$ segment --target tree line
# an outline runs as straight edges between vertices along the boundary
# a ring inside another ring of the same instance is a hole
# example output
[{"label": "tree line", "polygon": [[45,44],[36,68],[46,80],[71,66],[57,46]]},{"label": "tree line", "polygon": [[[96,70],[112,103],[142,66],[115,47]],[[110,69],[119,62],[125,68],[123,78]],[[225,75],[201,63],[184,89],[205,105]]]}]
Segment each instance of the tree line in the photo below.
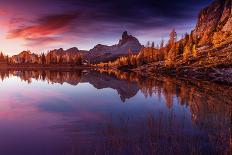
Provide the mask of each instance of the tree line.
[{"label": "tree line", "polygon": [[83,58],[82,54],[78,53],[74,53],[62,52],[51,51],[45,54],[46,53],[38,54],[32,53],[29,51],[24,51],[20,53],[20,54],[12,56],[4,55],[1,51],[0,54],[0,63],[13,64],[40,64],[44,65],[57,64],[69,64],[82,65],[83,59]]}]

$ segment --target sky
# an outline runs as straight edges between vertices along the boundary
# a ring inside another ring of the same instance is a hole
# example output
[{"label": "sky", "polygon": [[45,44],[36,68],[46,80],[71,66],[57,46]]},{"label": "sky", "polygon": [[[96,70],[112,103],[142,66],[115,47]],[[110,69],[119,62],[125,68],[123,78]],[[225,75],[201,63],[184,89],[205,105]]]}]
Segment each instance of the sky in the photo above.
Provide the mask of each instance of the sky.
[{"label": "sky", "polygon": [[154,41],[158,44],[161,39],[167,39],[168,35],[173,28],[175,28],[179,35],[189,32],[195,27],[198,15],[200,10],[211,3],[214,0],[110,0],[26,0],[0,0],[0,51],[10,55],[12,55],[24,50],[30,50],[36,53],[46,52],[47,51],[56,48],[63,48],[65,49],[73,47],[80,49],[88,50],[92,48],[97,44],[103,44],[110,45],[118,43],[124,30],[128,31],[128,33],[138,38],[141,43],[144,44],[148,41]]}]

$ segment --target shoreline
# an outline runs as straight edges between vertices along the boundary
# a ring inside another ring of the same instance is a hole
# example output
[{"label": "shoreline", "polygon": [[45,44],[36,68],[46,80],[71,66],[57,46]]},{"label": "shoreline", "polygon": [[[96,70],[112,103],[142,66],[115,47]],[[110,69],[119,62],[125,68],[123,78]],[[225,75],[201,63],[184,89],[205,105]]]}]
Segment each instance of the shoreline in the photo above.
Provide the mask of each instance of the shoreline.
[{"label": "shoreline", "polygon": [[95,67],[89,66],[85,66],[69,65],[47,65],[31,64],[19,64],[17,65],[7,65],[1,66],[0,64],[0,71],[9,70],[81,70],[88,69],[92,69]]},{"label": "shoreline", "polygon": [[212,82],[225,85],[229,85],[232,86],[232,67],[218,68],[220,67],[210,67],[208,68],[204,67],[194,68],[187,66],[177,68],[175,67],[171,68],[163,66],[155,65],[150,66],[148,65],[149,66],[144,66],[139,68],[133,69],[131,69],[131,71],[136,73],[141,76],[151,78],[158,76],[167,76],[174,77],[180,79],[190,80],[193,79],[193,80],[206,81]]},{"label": "shoreline", "polygon": [[[165,61],[155,62],[149,63],[139,67],[132,69],[131,70],[143,76],[150,77],[158,75],[164,75],[173,76],[178,78],[193,79],[208,81],[219,83],[232,86],[232,57],[231,53],[232,49],[232,39],[229,44],[225,46],[221,46],[217,48],[214,48],[206,50],[199,51],[196,57],[187,60],[177,59],[175,63],[172,65],[165,65]],[[206,56],[205,54],[209,55],[210,56]]]},{"label": "shoreline", "polygon": [[61,71],[65,71],[86,70],[90,70],[94,69],[99,70],[103,69],[106,70],[112,70],[124,72],[133,72],[140,76],[147,78],[153,78],[161,76],[165,76],[174,77],[179,79],[183,79],[187,80],[191,79],[205,81],[213,82],[221,84],[226,85],[232,86],[232,66],[224,67],[221,68],[217,67],[212,67],[208,68],[204,67],[191,67],[187,66],[177,67],[167,67],[161,63],[152,63],[154,64],[149,64],[133,69],[126,69],[108,68],[104,68],[91,66],[87,66],[65,65],[28,65],[27,64],[21,65],[9,65],[1,66],[0,64],[0,71],[4,71],[13,70],[18,71],[23,70],[21,71],[32,70],[40,70]]}]

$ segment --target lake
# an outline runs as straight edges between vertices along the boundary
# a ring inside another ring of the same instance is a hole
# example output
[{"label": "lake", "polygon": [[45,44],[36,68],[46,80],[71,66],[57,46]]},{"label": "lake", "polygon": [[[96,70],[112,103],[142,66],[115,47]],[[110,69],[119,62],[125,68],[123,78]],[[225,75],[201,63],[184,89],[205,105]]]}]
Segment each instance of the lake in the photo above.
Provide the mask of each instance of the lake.
[{"label": "lake", "polygon": [[231,126],[232,108],[232,88],[228,86],[218,84],[205,81],[186,80],[167,77],[158,77],[151,79],[139,76],[134,73],[126,73],[122,72],[101,70],[101,71],[88,70],[64,71],[49,71],[45,70],[29,71],[24,70],[20,71],[9,71],[1,71],[0,92],[0,155],[78,155],[92,154],[101,155],[141,155],[164,154],[229,154],[232,148]]}]

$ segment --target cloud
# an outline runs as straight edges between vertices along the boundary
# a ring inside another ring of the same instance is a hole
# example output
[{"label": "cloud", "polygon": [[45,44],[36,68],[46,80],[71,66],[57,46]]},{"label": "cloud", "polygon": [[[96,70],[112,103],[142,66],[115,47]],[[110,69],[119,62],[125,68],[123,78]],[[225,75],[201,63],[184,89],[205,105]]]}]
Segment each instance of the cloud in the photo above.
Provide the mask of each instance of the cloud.
[{"label": "cloud", "polygon": [[6,15],[6,11],[2,9],[0,11],[0,16],[2,16]]},{"label": "cloud", "polygon": [[25,39],[26,40],[26,44],[23,46],[28,47],[36,47],[47,46],[55,44],[60,43],[63,41],[64,41],[64,40],[58,37],[48,37],[44,36],[46,37],[39,37],[35,38]]},{"label": "cloud", "polygon": [[135,0],[137,1],[131,0],[113,0],[109,1],[105,0],[86,0],[84,1],[68,0],[72,2],[73,7],[80,8],[84,10],[91,11],[95,13],[91,15],[95,18],[92,19],[104,20],[117,21],[126,21],[135,20],[140,21],[148,19],[152,17],[157,17],[167,19],[186,19],[194,16],[192,13],[199,10],[202,6],[213,0],[172,0],[174,1],[166,0]]},{"label": "cloud", "polygon": [[[80,17],[78,22],[74,22],[72,23],[81,28],[78,29],[88,28],[95,29],[100,28],[102,32],[105,29],[101,29],[102,24],[107,25],[106,22],[109,25],[117,26],[123,30],[120,31],[124,31],[123,28],[124,27],[129,29],[129,31],[145,29],[150,28],[156,28],[179,24],[182,24],[186,22],[192,21],[196,18],[200,8],[208,3],[213,0],[172,0],[174,1],[166,0],[135,0],[113,0],[111,1],[105,0],[46,0],[46,4],[44,10],[46,10],[46,13],[54,14],[48,16],[42,17],[37,21],[37,25],[28,26],[19,28],[11,31],[9,37],[13,38],[15,37],[19,37],[23,38],[28,37],[34,37],[32,35],[47,35],[61,33],[66,32],[68,28],[66,26],[76,18],[78,14],[66,13],[60,15],[56,13],[60,12],[60,11],[64,12],[75,11],[81,12],[78,17]],[[31,4],[38,4],[38,0],[34,0],[30,2],[30,6],[35,6]],[[76,28],[75,33],[83,33]],[[39,10],[40,5],[36,5],[36,9]],[[92,31],[88,33],[99,33]],[[103,27],[109,29],[110,31],[110,27]]]},{"label": "cloud", "polygon": [[111,44],[118,40],[122,32],[126,30],[136,36],[140,36],[145,42],[151,39],[156,40],[168,36],[169,31],[174,27],[178,29],[178,33],[182,33],[189,32],[195,25],[200,9],[208,5],[212,0],[127,0],[44,0],[29,0],[25,1],[11,0],[0,0],[0,23],[1,28],[8,32],[6,36],[8,40],[11,39],[19,40],[23,42],[22,47],[31,47],[36,50],[38,46],[47,46],[42,49],[53,47],[56,45],[56,48],[72,46],[79,46],[77,48],[88,49],[98,43],[107,44]]},{"label": "cloud", "polygon": [[[48,36],[50,36],[59,35],[64,33],[70,31],[71,26],[73,21],[78,17],[78,14],[76,13],[73,13],[69,14],[60,14],[44,16],[40,18],[31,25],[29,26],[20,26],[17,28],[9,31],[8,36],[6,36],[10,39],[15,38],[20,38],[24,39],[28,41],[33,41],[37,40],[41,41],[44,37],[44,40],[48,40]],[[13,22],[18,22],[18,20],[20,21],[22,20],[16,19],[17,20]]]}]

